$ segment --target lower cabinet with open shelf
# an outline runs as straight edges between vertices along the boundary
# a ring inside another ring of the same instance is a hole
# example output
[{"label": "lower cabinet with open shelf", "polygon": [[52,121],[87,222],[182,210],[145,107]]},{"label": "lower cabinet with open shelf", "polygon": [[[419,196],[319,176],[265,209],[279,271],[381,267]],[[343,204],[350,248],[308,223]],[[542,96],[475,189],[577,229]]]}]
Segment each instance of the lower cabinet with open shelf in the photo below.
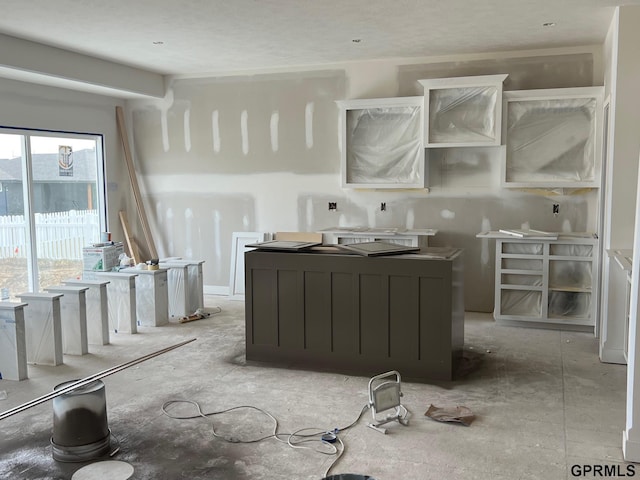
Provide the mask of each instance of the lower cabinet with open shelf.
[{"label": "lower cabinet with open shelf", "polygon": [[495,297],[494,316],[497,322],[509,325],[523,325],[553,327],[589,331],[594,330],[597,295],[597,238],[592,233],[559,234],[545,238],[521,238],[502,232],[484,232],[477,236],[483,238],[492,238],[496,240]]}]

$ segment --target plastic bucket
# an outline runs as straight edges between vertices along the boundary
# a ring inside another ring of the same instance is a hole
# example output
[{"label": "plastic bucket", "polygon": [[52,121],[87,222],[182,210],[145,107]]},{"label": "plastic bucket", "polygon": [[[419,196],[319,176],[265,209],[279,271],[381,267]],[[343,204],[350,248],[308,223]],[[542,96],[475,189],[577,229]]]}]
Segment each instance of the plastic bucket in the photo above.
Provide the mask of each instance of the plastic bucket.
[{"label": "plastic bucket", "polygon": [[[54,418],[51,442],[53,449],[53,458],[58,461],[67,462],[82,462],[100,457],[109,452],[110,448],[110,434],[107,421],[105,387],[103,381],[97,380],[89,384],[54,398],[53,403]],[[78,380],[74,380],[57,385],[54,390],[58,390]]]}]

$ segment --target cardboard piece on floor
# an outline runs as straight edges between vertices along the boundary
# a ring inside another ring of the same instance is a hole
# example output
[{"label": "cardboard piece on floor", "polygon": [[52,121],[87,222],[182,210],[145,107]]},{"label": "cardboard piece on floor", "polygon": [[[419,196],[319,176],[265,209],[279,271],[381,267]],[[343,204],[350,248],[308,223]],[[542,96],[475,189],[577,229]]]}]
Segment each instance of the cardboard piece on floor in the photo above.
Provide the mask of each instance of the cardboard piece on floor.
[{"label": "cardboard piece on floor", "polygon": [[476,417],[469,408],[462,406],[441,407],[437,407],[431,404],[424,415],[441,422],[453,422],[460,423],[468,427]]}]

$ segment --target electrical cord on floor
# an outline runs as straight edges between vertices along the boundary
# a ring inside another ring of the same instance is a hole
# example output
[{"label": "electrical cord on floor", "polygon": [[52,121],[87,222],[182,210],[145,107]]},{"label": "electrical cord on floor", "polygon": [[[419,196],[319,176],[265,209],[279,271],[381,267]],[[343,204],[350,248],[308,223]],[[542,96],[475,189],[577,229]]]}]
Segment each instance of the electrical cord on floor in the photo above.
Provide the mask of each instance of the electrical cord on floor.
[{"label": "electrical cord on floor", "polygon": [[120,447],[121,443],[118,437],[115,435],[109,430],[112,439],[116,441],[116,446],[109,453],[109,457],[113,457],[114,456],[120,451]]},{"label": "electrical cord on floor", "polygon": [[[292,433],[278,433],[278,420],[271,414],[265,410],[254,406],[248,405],[237,406],[214,412],[204,413],[198,402],[190,400],[171,400],[164,403],[161,407],[163,414],[171,418],[181,420],[204,418],[210,421],[212,428],[213,436],[231,443],[255,443],[272,438],[286,444],[292,448],[298,448],[309,449],[325,455],[336,455],[336,459],[330,464],[325,473],[324,477],[328,476],[329,472],[337,463],[344,453],[346,446],[337,434],[352,427],[359,421],[366,410],[371,407],[367,403],[361,410],[357,418],[350,424],[345,427],[334,429],[330,431],[313,427],[300,429]],[[249,409],[257,411],[269,417],[273,423],[272,433],[257,438],[244,440],[233,437],[227,437],[216,432],[214,423],[209,417],[241,409]],[[180,416],[169,413],[167,408],[173,405],[183,403],[189,404],[195,407],[197,415]],[[320,442],[320,446],[312,447],[302,445],[309,442]],[[341,448],[336,447],[335,442],[340,444]],[[286,436],[286,440],[279,438]]]},{"label": "electrical cord on floor", "polygon": [[[198,308],[195,313],[201,313],[211,315],[215,314],[220,313],[222,312],[222,308],[219,306],[214,306],[216,307],[202,308]],[[218,309],[215,311],[211,311],[211,309]]]}]

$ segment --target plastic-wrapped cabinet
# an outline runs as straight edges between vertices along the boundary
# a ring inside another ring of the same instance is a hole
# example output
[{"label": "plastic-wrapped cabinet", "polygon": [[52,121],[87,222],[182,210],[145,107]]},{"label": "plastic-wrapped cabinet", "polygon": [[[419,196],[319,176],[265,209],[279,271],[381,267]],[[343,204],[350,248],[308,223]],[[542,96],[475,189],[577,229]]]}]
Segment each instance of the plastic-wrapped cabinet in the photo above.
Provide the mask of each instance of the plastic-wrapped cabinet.
[{"label": "plastic-wrapped cabinet", "polygon": [[423,141],[423,97],[399,97],[397,98],[340,101],[343,143],[342,148],[341,167],[343,187],[382,188],[424,188],[426,184]]},{"label": "plastic-wrapped cabinet", "polygon": [[160,262],[160,268],[167,269],[168,301],[168,309],[170,317],[181,317],[190,315],[195,312],[189,312],[189,295],[187,286],[188,284],[188,264],[178,261],[172,261],[170,262]]},{"label": "plastic-wrapped cabinet", "polygon": [[167,269],[148,270],[133,268],[122,269],[121,272],[136,273],[136,306],[137,324],[140,326],[148,326],[155,327],[164,325],[168,323],[168,273]]},{"label": "plastic-wrapped cabinet", "polygon": [[495,146],[501,144],[501,127],[503,82],[507,77],[506,73],[497,75],[475,76],[418,80],[424,88],[425,120],[425,143],[428,148],[441,147]]},{"label": "plastic-wrapped cabinet", "polygon": [[136,306],[136,293],[135,280],[137,274],[117,272],[95,272],[99,280],[110,281],[107,287],[108,295],[109,327],[110,332],[119,333],[126,333],[133,334],[137,333]]},{"label": "plastic-wrapped cabinet", "polygon": [[86,293],[87,287],[63,285],[46,288],[49,293],[58,293],[62,295],[60,301],[62,330],[63,354],[80,355],[88,354],[87,326],[86,313]]},{"label": "plastic-wrapped cabinet", "polygon": [[500,232],[484,232],[476,236],[483,238],[493,238],[496,242],[495,292],[494,315],[497,322],[508,325],[526,325],[542,327],[569,328],[574,330],[593,331],[595,324],[595,313],[597,306],[598,272],[598,240],[593,233],[583,232],[554,234],[546,238],[533,239]]},{"label": "plastic-wrapped cabinet", "polygon": [[27,362],[32,364],[57,366],[63,364],[63,355],[62,332],[60,308],[60,302],[61,294],[47,293],[25,293],[17,295],[21,301],[27,304],[24,310],[25,318],[25,335],[27,355]]},{"label": "plastic-wrapped cabinet", "polygon": [[28,378],[25,334],[24,303],[6,302],[0,302],[0,378],[6,380],[23,380]]},{"label": "plastic-wrapped cabinet", "polygon": [[506,138],[503,185],[515,187],[599,187],[600,168],[601,116],[601,87],[505,92],[505,118],[503,134]]},{"label": "plastic-wrapped cabinet", "polygon": [[66,285],[74,285],[87,287],[86,296],[87,339],[89,345],[105,345],[109,344],[109,329],[107,289],[108,281],[77,279],[67,279],[62,282]]}]

